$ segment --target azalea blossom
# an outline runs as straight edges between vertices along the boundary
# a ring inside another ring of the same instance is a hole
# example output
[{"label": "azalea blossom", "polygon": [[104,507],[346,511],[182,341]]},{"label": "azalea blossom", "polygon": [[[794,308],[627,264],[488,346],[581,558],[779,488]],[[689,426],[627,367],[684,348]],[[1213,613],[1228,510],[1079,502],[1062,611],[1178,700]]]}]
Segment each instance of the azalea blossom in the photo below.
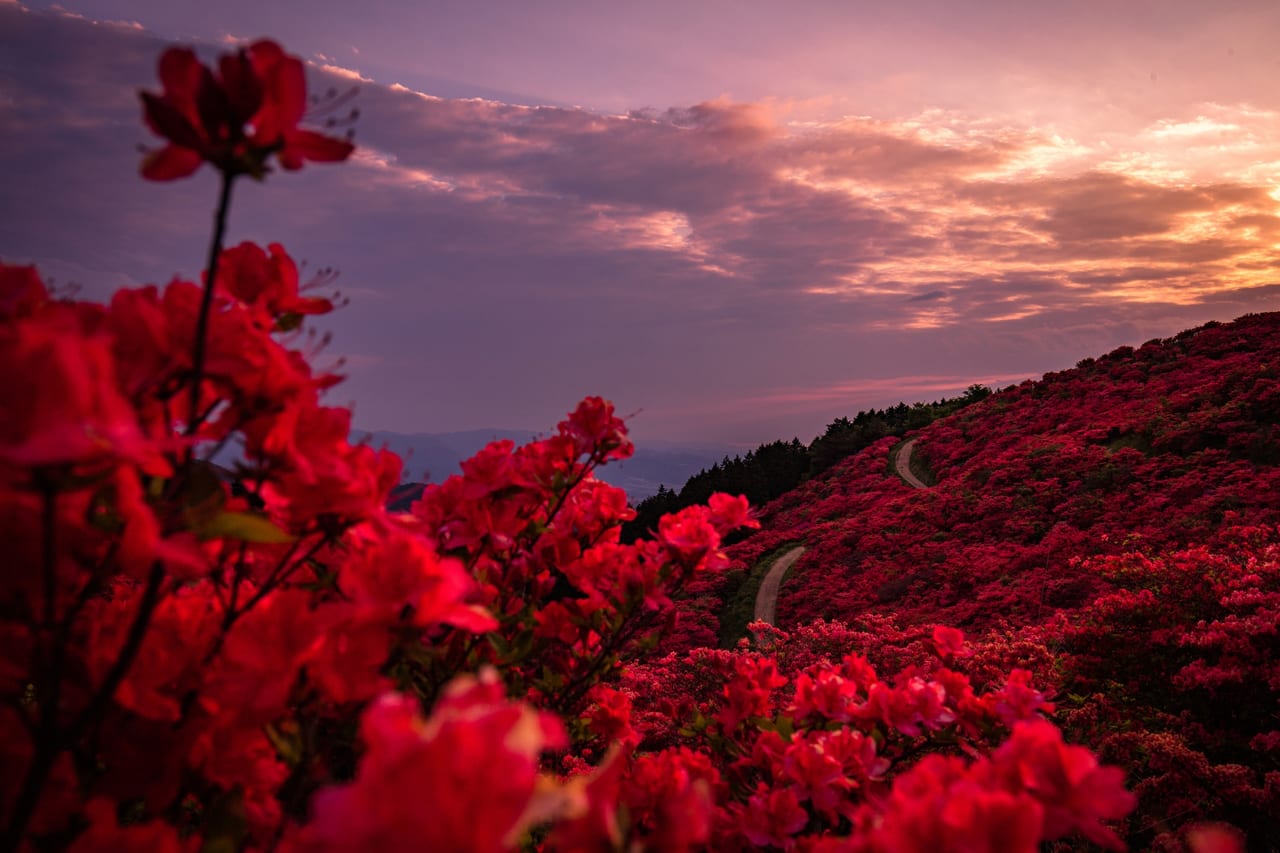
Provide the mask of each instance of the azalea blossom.
[{"label": "azalea blossom", "polygon": [[248,174],[259,177],[267,170],[266,162],[273,155],[285,170],[299,170],[305,161],[335,162],[347,159],[354,146],[348,141],[297,127],[304,116],[307,101],[304,65],[299,58],[286,54],[274,41],[260,40],[237,52],[221,55],[216,73],[201,62],[189,48],[169,48],[161,57],[158,71],[163,90],[159,95],[143,91],[144,117],[151,130],[166,140],[164,147],[148,152],[142,163],[142,176],[161,181],[187,177],[207,161],[227,175]]}]

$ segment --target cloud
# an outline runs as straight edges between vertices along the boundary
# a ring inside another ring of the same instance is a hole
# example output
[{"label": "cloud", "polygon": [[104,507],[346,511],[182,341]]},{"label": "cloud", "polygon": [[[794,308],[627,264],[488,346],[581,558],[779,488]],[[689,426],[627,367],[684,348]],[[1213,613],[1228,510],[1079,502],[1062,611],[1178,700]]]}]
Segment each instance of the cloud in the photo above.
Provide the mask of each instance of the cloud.
[{"label": "cloud", "polygon": [[[365,76],[357,70],[344,67],[327,61],[323,61],[315,65],[315,66],[321,73],[346,80],[361,83],[374,83],[373,79]],[[321,59],[328,59],[322,56]]]},{"label": "cloud", "polygon": [[[927,110],[910,119],[792,120],[780,105],[715,100],[678,108],[607,114],[582,109],[436,97],[326,61],[311,68],[315,86],[359,87],[358,155],[344,167],[316,167],[238,186],[232,237],[282,240],[295,254],[339,267],[358,298],[331,323],[353,379],[345,388],[367,426],[411,429],[546,425],[586,392],[612,395],[658,433],[771,430],[792,406],[816,433],[822,417],[999,377],[1032,375],[1114,346],[1229,314],[1277,307],[1275,250],[1280,234],[1280,206],[1262,161],[1280,162],[1280,116],[1259,108],[1213,104],[1162,118],[1127,138],[1083,141],[981,117]],[[137,144],[156,144],[138,122],[137,88],[152,86],[159,42],[145,33],[5,7],[0,8],[0,50],[14,59],[0,70],[0,155],[11,203],[0,217],[0,256],[48,261],[105,284],[194,274],[213,188],[211,174],[161,187],[136,180]],[[1219,170],[1203,174],[1197,146],[1181,166],[1170,140],[1220,145]]]},{"label": "cloud", "polygon": [[[417,95],[402,87],[385,110],[398,118],[373,144],[395,152],[407,183],[430,176],[438,188],[468,187],[467,199],[516,205],[528,224],[546,214],[562,227],[557,243],[669,251],[706,271],[721,271],[740,282],[736,296],[782,292],[818,298],[859,298],[894,291],[908,299],[900,322],[905,328],[924,315],[911,313],[921,282],[963,285],[977,268],[991,281],[1008,281],[1031,272],[1064,283],[1120,281],[1126,269],[1163,263],[1162,273],[1132,282],[1172,281],[1180,269],[1201,282],[1207,272],[1230,288],[1242,284],[1241,264],[1266,250],[1277,206],[1264,187],[1232,182],[1163,182],[1095,168],[1012,181],[990,177],[1043,145],[1041,138],[1012,131],[944,133],[913,125],[857,119],[789,127],[761,106],[717,101],[679,110],[610,116],[562,108],[532,108],[480,100],[450,101]],[[946,319],[930,308],[936,326],[971,318],[957,313]],[[1187,271],[1188,262],[1215,266]]]}]

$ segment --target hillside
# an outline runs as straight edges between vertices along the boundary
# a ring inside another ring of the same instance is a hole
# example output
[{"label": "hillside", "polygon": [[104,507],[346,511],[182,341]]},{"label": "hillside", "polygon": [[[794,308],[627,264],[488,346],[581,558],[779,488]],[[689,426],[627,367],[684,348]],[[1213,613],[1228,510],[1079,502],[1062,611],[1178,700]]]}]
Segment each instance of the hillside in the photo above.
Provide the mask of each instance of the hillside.
[{"label": "hillside", "polygon": [[1057,608],[1078,606],[1099,591],[1096,578],[1072,560],[1086,556],[1224,543],[1224,533],[1236,524],[1275,524],[1280,518],[1280,313],[1245,318],[1230,325],[1204,327],[1136,349],[1127,348],[1007,390],[917,433],[916,451],[938,483],[925,493],[912,490],[889,474],[887,456],[895,442],[883,441],[831,472],[763,508],[764,532],[739,552],[747,560],[773,537],[806,541],[810,549],[779,604],[781,624],[821,617],[847,618],[888,606],[907,619],[984,629],[1002,620],[1042,620]]},{"label": "hillside", "polygon": [[1071,737],[1126,768],[1141,805],[1128,824],[1130,843],[1181,850],[1171,833],[1194,819],[1224,819],[1248,830],[1251,850],[1280,848],[1273,817],[1280,810],[1280,564],[1276,527],[1280,513],[1280,313],[1206,326],[1085,361],[1070,369],[1006,389],[915,432],[915,452],[936,485],[914,490],[891,472],[890,454],[900,440],[887,437],[760,509],[761,530],[729,550],[734,565],[685,601],[678,647],[731,642],[736,632],[719,620],[734,618],[771,556],[794,544],[807,548],[780,588],[776,623],[783,631],[812,631],[813,620],[839,620],[841,636],[875,661],[910,660],[909,648],[935,623],[963,629],[972,641],[970,666],[1023,665],[1058,692],[1058,720]]}]

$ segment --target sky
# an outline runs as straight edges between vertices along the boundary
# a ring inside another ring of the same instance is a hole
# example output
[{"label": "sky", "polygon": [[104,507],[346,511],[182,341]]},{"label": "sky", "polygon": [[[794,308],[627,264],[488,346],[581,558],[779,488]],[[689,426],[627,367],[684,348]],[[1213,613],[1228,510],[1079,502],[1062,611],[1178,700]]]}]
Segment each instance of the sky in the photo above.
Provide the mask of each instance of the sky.
[{"label": "sky", "polygon": [[1202,323],[1280,307],[1280,3],[1183,0],[1113,2],[648,0],[644,3],[225,0],[216,4],[147,0],[0,1],[0,259],[38,264],[48,277],[100,299],[117,287],[195,277],[203,257],[217,181],[208,168],[181,182],[150,184],[137,177],[140,147],[158,144],[141,123],[137,90],[158,88],[154,63],[166,43],[193,44],[204,58],[267,35],[309,62],[312,92],[336,91],[359,109],[353,161],[238,184],[229,240],[279,241],[314,274],[332,267],[348,304],[319,325],[332,339],[316,360],[349,376],[327,399],[352,406],[360,428],[413,432],[493,428],[548,430],[586,394],[612,398],[639,440],[706,441],[748,446],[777,438],[811,440],[831,419],[870,407],[950,396],[977,382],[998,387]]}]

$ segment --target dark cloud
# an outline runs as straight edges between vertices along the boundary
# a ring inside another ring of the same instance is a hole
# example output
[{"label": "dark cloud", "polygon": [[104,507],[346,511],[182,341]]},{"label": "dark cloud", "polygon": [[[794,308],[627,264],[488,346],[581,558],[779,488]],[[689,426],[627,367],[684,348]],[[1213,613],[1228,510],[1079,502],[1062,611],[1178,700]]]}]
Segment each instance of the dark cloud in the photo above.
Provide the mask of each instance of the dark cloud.
[{"label": "dark cloud", "polygon": [[1031,227],[1047,235],[1059,244],[1073,248],[1164,234],[1173,230],[1179,218],[1188,214],[1238,205],[1257,211],[1275,209],[1275,204],[1264,188],[1229,184],[1185,187],[1162,186],[1113,173],[1092,172],[1070,178],[1033,181],[1019,184],[974,182],[959,191],[960,197],[989,205],[1023,210]]},{"label": "dark cloud", "polygon": [[813,175],[821,179],[854,179],[868,184],[891,185],[906,181],[942,182],[1000,166],[1008,154],[1016,151],[1016,143],[1001,139],[987,140],[982,145],[961,145],[945,146],[929,142],[908,129],[888,123],[863,119],[844,121],[819,133],[807,134],[792,144],[790,154],[795,162],[811,170]]}]

